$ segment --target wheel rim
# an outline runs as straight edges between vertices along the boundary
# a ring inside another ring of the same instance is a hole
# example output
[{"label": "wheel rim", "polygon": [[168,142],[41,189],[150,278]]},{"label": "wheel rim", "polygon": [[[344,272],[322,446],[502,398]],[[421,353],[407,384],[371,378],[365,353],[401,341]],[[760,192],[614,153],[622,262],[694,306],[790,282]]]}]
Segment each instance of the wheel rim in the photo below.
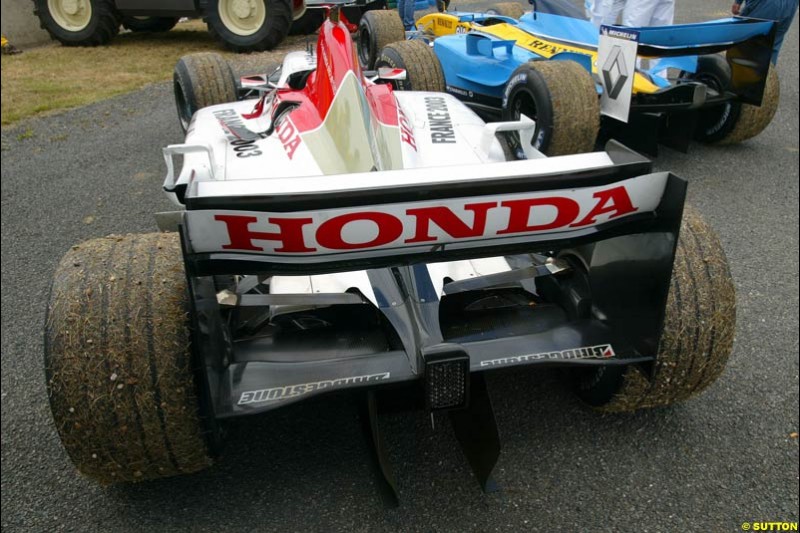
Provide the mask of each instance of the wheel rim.
[{"label": "wheel rim", "polygon": [[700,117],[699,126],[705,136],[710,136],[716,134],[724,127],[733,111],[733,107],[730,101],[725,103],[702,110]]},{"label": "wheel rim", "polygon": [[51,16],[56,23],[62,28],[69,31],[77,32],[86,28],[90,23],[92,16],[92,7],[91,0],[48,0],[48,9]]},{"label": "wheel rim", "polygon": [[[699,126],[705,136],[709,136],[718,132],[725,124],[732,111],[732,106],[730,102],[726,102],[720,105],[710,107],[701,111]],[[723,84],[716,76],[706,73],[700,73],[694,77],[694,80],[702,83],[714,90],[720,93],[724,90]]]},{"label": "wheel rim", "polygon": [[371,59],[370,54],[369,32],[367,28],[362,27],[359,32],[358,52],[362,67],[365,68],[369,68]]},{"label": "wheel rim", "polygon": [[[520,92],[513,102],[512,110],[514,120],[519,121],[523,114],[533,120],[537,123],[531,143],[534,148],[541,149],[540,129],[537,120],[537,116],[536,105],[532,95],[525,90]],[[522,145],[518,133],[512,133],[513,136],[516,140],[518,145]]]},{"label": "wheel rim", "polygon": [[242,36],[248,36],[256,33],[263,25],[266,19],[266,9],[263,0],[220,0],[218,4],[218,10],[221,20],[226,28],[234,34]]},{"label": "wheel rim", "polygon": [[180,85],[176,79],[174,82],[174,93],[179,120],[184,133],[188,129],[192,115],[192,111]]}]

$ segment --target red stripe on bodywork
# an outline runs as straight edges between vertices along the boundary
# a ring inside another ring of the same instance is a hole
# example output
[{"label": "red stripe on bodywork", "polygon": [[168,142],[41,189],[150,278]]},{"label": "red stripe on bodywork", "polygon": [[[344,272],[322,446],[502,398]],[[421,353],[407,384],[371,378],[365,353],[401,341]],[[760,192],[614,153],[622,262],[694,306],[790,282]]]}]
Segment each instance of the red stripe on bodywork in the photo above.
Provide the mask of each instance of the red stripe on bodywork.
[{"label": "red stripe on bodywork", "polygon": [[367,85],[357,59],[356,49],[349,32],[341,22],[335,24],[327,19],[321,27],[317,45],[317,68],[309,77],[304,88],[298,90],[292,89],[282,89],[277,92],[274,105],[287,100],[299,102],[299,106],[291,112],[291,118],[300,133],[319,128],[327,115],[336,93],[345,77],[351,71],[355,73],[364,89],[369,108],[374,118],[385,125],[398,126],[397,105],[390,85]]}]

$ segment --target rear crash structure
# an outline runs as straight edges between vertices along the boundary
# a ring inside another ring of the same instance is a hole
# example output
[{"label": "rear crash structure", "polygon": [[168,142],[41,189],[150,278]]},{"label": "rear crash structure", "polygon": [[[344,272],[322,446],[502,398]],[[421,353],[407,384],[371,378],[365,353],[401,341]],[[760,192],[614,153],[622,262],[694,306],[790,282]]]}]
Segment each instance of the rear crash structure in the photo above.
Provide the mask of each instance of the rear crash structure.
[{"label": "rear crash structure", "polygon": [[[504,367],[563,366],[576,393],[597,410],[615,411],[662,406],[688,398],[712,383],[722,371],[732,346],[735,306],[732,282],[719,241],[697,212],[684,205],[686,182],[667,172],[653,172],[649,161],[612,141],[603,152],[548,158],[530,148],[527,159],[508,162],[498,132],[514,131],[529,141],[534,125],[528,120],[487,125],[450,95],[394,91],[359,69],[346,28],[334,21],[324,22],[313,64],[300,69],[299,56],[288,57],[275,85],[256,98],[200,108],[188,122],[186,143],[164,149],[169,168],[164,188],[183,209],[157,217],[165,233],[113,236],[81,243],[68,252],[56,271],[47,315],[45,356],[51,408],[62,442],[80,472],[103,483],[144,480],[197,471],[208,466],[218,452],[226,420],[253,415],[332,392],[349,390],[364,396],[364,425],[374,446],[381,488],[388,502],[396,502],[396,488],[378,423],[378,391],[394,390],[422,400],[430,411],[449,411],[455,433],[481,486],[489,491],[501,443],[483,374]],[[249,164],[268,153],[271,166]],[[184,157],[179,173],[172,162],[175,156]]]}]

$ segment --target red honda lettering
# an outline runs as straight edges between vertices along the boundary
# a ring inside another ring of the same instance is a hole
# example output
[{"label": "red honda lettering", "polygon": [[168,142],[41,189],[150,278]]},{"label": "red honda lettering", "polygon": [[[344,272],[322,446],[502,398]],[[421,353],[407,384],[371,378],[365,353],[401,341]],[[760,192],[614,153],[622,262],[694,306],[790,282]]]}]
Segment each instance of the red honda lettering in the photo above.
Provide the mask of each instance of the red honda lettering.
[{"label": "red honda lettering", "polygon": [[301,141],[300,137],[296,133],[296,129],[292,123],[287,120],[285,120],[281,125],[277,131],[279,140],[281,141],[286,152],[289,158],[292,159],[295,152]]},{"label": "red honda lettering", "polygon": [[269,218],[267,222],[277,225],[281,230],[277,233],[250,231],[249,225],[258,221],[257,217],[236,215],[215,215],[213,219],[226,223],[230,244],[223,245],[222,249],[228,249],[258,251],[264,251],[263,247],[255,246],[252,241],[257,240],[280,241],[282,246],[273,250],[277,252],[295,253],[300,252],[315,252],[316,248],[308,248],[305,244],[302,230],[303,226],[312,222],[312,218]]},{"label": "red honda lettering", "polygon": [[[577,218],[580,212],[580,207],[578,203],[570,198],[560,197],[547,197],[543,198],[526,199],[505,201],[499,205],[510,208],[508,224],[507,228],[497,232],[497,235],[549,230],[566,226]],[[551,222],[546,224],[534,225],[529,224],[531,209],[537,206],[550,206],[556,208],[556,218]]]},{"label": "red honda lettering", "polygon": [[398,109],[399,121],[400,128],[401,132],[401,140],[410,146],[417,152],[417,149],[415,141],[414,136],[409,123],[407,119],[402,111]]},{"label": "red honda lettering", "polygon": [[474,212],[474,221],[471,227],[447,207],[440,206],[406,210],[407,215],[416,216],[416,227],[414,237],[406,240],[405,243],[413,243],[435,241],[437,238],[430,236],[430,224],[434,223],[453,238],[464,238],[484,236],[488,210],[498,205],[495,201],[486,203],[466,204],[464,209]]},{"label": "red honda lettering", "polygon": [[[402,222],[394,216],[386,213],[376,212],[364,212],[362,213],[353,213],[337,216],[321,224],[316,235],[317,242],[325,248],[334,249],[350,250],[377,247],[392,242],[401,236],[403,229]],[[369,221],[374,223],[378,230],[377,236],[370,241],[361,243],[348,243],[342,237],[342,232],[345,225],[355,221]]]},{"label": "red honda lettering", "polygon": [[615,218],[622,215],[635,212],[639,209],[633,206],[625,186],[618,186],[618,187],[597,192],[592,196],[598,200],[594,207],[581,221],[571,224],[572,227],[577,227],[590,225],[595,223],[596,217],[608,213],[612,213],[609,219]]}]

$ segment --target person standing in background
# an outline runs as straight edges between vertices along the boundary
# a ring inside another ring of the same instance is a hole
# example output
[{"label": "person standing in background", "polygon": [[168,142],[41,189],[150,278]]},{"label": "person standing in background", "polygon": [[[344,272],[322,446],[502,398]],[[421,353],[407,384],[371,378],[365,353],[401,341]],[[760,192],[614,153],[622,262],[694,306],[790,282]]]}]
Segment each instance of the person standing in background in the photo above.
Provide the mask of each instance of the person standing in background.
[{"label": "person standing in background", "polygon": [[595,26],[599,27],[602,25],[613,25],[618,23],[619,17],[626,5],[626,0],[587,0],[585,6],[587,17]]},{"label": "person standing in background", "polygon": [[743,0],[736,0],[731,9],[732,14],[762,19],[772,20],[776,21],[776,33],[771,60],[772,64],[776,64],[777,60],[785,35],[789,28],[798,9],[798,0],[747,0],[742,8]]},{"label": "person standing in background", "polygon": [[658,26],[673,25],[675,2],[674,0],[628,0],[625,4],[622,16],[622,23],[624,26],[639,27]]},{"label": "person standing in background", "polygon": [[414,17],[415,7],[415,0],[398,0],[397,5],[400,17],[406,31],[413,30],[415,23]]}]

